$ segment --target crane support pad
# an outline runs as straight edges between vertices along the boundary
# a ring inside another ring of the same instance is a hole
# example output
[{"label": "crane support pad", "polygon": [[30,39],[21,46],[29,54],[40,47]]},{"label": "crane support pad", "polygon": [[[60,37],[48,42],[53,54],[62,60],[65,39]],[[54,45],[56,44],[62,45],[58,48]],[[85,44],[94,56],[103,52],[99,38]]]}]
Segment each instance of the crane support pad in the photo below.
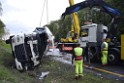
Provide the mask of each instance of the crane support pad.
[{"label": "crane support pad", "polygon": [[122,35],[121,36],[121,60],[124,60],[124,34]]}]

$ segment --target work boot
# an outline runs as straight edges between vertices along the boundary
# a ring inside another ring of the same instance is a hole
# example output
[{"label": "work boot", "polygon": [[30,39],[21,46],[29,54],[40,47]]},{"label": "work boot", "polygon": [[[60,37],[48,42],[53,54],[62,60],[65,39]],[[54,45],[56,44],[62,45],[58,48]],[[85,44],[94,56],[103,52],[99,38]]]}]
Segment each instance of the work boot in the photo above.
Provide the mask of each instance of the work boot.
[{"label": "work boot", "polygon": [[78,78],[81,78],[85,75],[79,75]]},{"label": "work boot", "polygon": [[79,76],[75,76],[74,80],[75,79],[78,80],[79,78]]},{"label": "work boot", "polygon": [[102,64],[103,67],[108,65],[106,64]]}]

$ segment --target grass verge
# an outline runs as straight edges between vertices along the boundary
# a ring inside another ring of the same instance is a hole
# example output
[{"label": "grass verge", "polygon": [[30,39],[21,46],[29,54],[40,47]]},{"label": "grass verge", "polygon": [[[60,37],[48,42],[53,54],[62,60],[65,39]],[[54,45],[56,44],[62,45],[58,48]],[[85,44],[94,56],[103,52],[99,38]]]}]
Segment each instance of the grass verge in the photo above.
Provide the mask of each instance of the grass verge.
[{"label": "grass verge", "polygon": [[54,83],[122,83],[119,81],[113,80],[105,78],[102,78],[98,76],[92,72],[85,72],[84,70],[84,77],[78,80],[75,80],[74,78],[75,74],[74,71],[74,67],[70,65],[65,64],[54,60],[52,59],[50,58],[52,57],[45,57],[42,62],[42,63],[39,68],[40,68],[40,71],[48,71],[50,72],[48,76],[43,80],[43,83],[52,83],[52,81],[57,81]]}]

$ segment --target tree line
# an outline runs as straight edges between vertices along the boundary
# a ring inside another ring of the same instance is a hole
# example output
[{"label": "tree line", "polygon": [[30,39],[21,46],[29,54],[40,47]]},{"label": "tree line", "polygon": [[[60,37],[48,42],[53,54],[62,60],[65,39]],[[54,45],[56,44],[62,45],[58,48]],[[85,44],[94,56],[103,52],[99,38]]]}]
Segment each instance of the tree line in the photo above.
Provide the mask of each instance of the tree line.
[{"label": "tree line", "polygon": [[[6,35],[10,34],[9,33],[9,31],[6,27],[2,20],[0,18],[0,40],[6,39]],[[2,5],[0,1],[0,17],[2,14]]]}]

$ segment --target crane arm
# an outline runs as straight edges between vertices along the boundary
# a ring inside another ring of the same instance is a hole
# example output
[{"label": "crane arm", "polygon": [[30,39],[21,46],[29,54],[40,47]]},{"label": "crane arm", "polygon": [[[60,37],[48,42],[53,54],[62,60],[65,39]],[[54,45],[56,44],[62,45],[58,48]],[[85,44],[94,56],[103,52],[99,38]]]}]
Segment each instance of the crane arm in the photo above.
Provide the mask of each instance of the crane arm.
[{"label": "crane arm", "polygon": [[108,13],[109,15],[113,17],[118,16],[119,16],[120,18],[121,14],[118,10],[113,8],[106,3],[102,0],[88,0],[84,1],[80,3],[78,3],[72,6],[66,8],[66,10],[62,15],[62,17],[67,15],[78,11],[87,7],[91,8],[95,6],[97,6],[102,7],[104,12]]}]

